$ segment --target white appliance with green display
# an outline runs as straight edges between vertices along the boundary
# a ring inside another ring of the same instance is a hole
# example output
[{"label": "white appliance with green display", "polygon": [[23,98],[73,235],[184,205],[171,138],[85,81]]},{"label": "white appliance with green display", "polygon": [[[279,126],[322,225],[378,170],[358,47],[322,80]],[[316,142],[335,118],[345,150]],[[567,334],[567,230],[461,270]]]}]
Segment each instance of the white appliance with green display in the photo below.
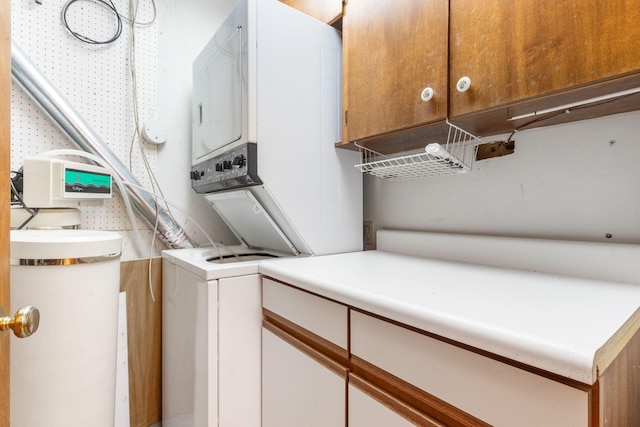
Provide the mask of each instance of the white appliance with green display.
[{"label": "white appliance with green display", "polygon": [[112,176],[105,168],[88,164],[44,157],[29,157],[24,159],[23,167],[24,185],[24,203],[30,208],[48,208],[77,207],[80,202],[99,201],[112,197]]}]

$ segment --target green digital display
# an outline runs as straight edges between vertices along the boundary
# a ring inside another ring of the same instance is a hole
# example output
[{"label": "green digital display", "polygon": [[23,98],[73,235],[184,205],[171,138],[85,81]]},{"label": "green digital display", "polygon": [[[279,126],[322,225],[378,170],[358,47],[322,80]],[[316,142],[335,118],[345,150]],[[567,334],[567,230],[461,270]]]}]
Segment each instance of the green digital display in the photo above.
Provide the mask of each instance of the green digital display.
[{"label": "green digital display", "polygon": [[65,192],[72,193],[97,194],[110,194],[111,192],[112,178],[110,174],[105,174],[73,169],[65,169]]}]

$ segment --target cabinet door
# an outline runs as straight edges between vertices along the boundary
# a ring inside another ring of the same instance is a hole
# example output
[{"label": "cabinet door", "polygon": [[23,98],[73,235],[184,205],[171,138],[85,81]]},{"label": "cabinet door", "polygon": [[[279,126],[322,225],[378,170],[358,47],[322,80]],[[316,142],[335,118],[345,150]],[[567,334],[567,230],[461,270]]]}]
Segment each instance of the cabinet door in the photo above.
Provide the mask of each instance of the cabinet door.
[{"label": "cabinet door", "polygon": [[349,384],[349,427],[410,427],[415,425],[389,409],[368,395]]},{"label": "cabinet door", "polygon": [[[315,352],[273,327],[269,329],[264,327],[262,337],[262,427],[332,427],[345,426],[346,418],[346,369],[340,375],[309,355]],[[322,355],[314,354],[322,359]]]},{"label": "cabinet door", "polygon": [[348,423],[349,427],[410,427],[416,425],[427,427],[442,427],[443,425],[410,407],[405,403],[388,394],[354,375],[350,375],[348,391]]},{"label": "cabinet door", "polygon": [[[343,21],[343,43],[346,67],[343,105],[346,123],[345,129],[347,141],[356,141],[444,119],[447,114],[447,64],[448,2],[444,0],[348,0]],[[421,95],[427,86],[433,89],[433,99],[423,102]]]},{"label": "cabinet door", "polygon": [[[640,70],[640,57],[637,53],[640,42],[640,0],[583,1],[527,0],[516,1],[508,0],[450,0],[450,115],[454,117],[535,97],[608,79]],[[456,91],[456,84],[463,75],[471,79],[471,88],[464,92]],[[566,104],[566,100],[560,100],[556,105]]]},{"label": "cabinet door", "polygon": [[325,23],[332,24],[342,16],[342,0],[279,0],[282,2]]}]

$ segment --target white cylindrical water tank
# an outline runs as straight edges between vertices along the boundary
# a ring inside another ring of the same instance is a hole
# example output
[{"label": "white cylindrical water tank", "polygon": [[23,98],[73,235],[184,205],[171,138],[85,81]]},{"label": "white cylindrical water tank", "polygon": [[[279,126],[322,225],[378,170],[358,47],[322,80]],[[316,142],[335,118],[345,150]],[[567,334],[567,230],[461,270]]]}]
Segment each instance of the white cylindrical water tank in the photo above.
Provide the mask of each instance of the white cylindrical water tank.
[{"label": "white cylindrical water tank", "polygon": [[113,427],[114,422],[118,313],[120,270],[121,236],[115,232],[83,230],[11,230],[11,307],[30,305],[40,309],[40,328],[30,337],[12,345],[10,360],[10,426],[15,427],[38,426],[98,426]]}]

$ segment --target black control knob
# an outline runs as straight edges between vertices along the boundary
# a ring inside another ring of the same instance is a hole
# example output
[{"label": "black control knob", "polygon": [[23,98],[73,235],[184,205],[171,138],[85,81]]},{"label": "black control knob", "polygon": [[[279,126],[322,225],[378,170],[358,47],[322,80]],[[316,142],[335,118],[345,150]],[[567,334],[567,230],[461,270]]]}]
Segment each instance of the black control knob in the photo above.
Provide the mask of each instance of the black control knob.
[{"label": "black control knob", "polygon": [[203,175],[204,177],[204,171],[191,171],[190,176],[192,180],[200,180]]},{"label": "black control knob", "polygon": [[227,170],[232,168],[232,162],[227,160],[226,160],[224,161],[223,162],[223,169]]},{"label": "black control knob", "polygon": [[215,166],[215,170],[219,172],[223,170],[223,166],[222,163],[216,163]]},{"label": "black control knob", "polygon": [[244,155],[242,154],[235,156],[232,162],[233,165],[239,168],[241,168],[245,166],[246,164],[246,159]]}]

